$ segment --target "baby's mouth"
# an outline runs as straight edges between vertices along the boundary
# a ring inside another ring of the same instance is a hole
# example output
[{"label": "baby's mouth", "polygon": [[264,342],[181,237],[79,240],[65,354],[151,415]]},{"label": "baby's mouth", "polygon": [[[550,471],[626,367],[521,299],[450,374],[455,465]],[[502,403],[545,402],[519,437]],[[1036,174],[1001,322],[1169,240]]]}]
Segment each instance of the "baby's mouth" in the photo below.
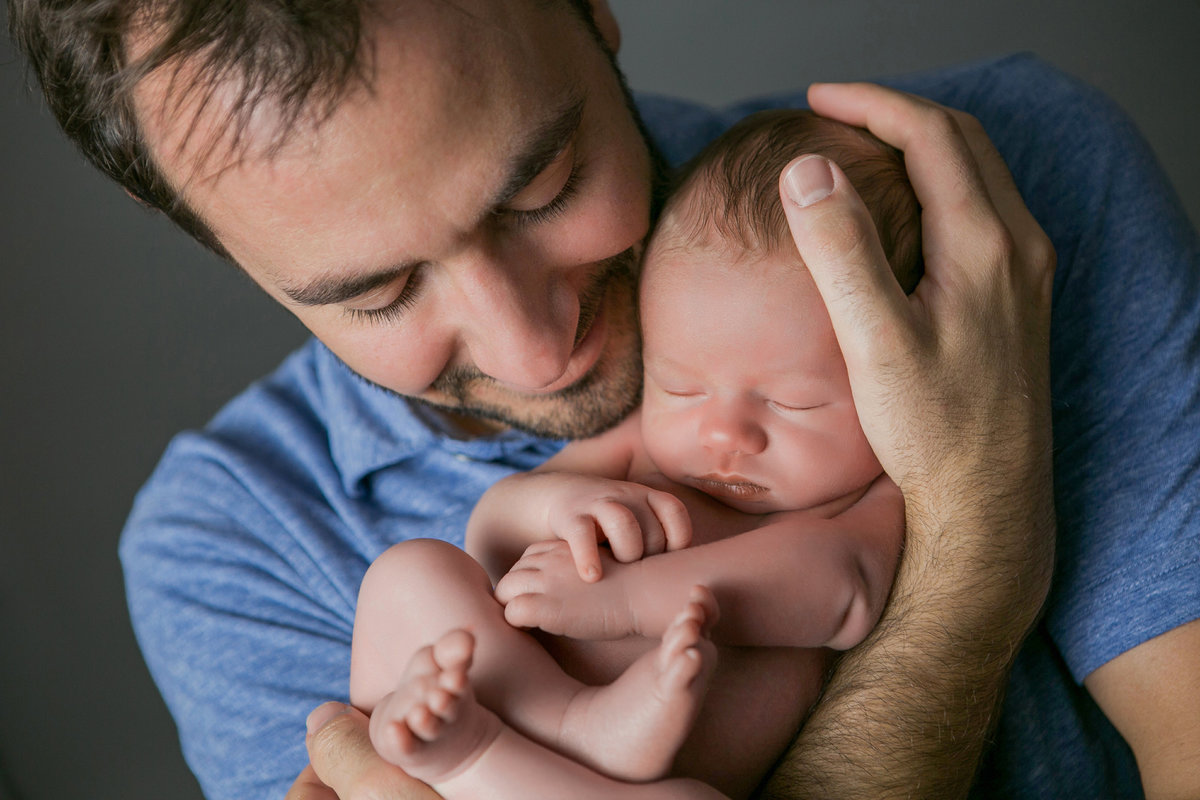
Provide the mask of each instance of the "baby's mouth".
[{"label": "baby's mouth", "polygon": [[765,493],[769,491],[768,487],[755,483],[739,475],[722,475],[713,473],[693,478],[696,488],[713,496],[744,499],[754,497]]}]

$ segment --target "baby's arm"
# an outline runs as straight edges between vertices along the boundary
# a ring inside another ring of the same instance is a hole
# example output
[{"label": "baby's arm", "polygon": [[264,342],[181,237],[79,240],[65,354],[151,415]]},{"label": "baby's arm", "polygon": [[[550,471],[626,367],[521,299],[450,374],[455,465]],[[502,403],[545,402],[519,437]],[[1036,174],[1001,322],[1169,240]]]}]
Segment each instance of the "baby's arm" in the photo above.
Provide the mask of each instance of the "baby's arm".
[{"label": "baby's arm", "polygon": [[695,583],[711,588],[723,612],[712,639],[730,645],[852,648],[876,623],[887,599],[903,539],[903,503],[898,488],[882,477],[855,507],[831,520],[817,519],[799,512],[774,514],[764,526],[728,538],[628,564],[605,561],[606,578],[596,584],[583,584],[569,567],[569,555],[553,544],[533,549],[497,585],[496,597],[506,605],[506,617],[512,624],[579,638],[609,637],[626,633],[658,637],[670,622],[669,609],[677,608]]},{"label": "baby's arm", "polygon": [[560,539],[568,542],[579,577],[589,582],[599,580],[602,574],[598,543],[608,542],[617,561],[630,562],[650,554],[687,547],[692,533],[686,509],[674,495],[625,480],[641,433],[636,415],[601,436],[572,443],[536,470],[502,479],[484,494],[471,515],[466,532],[466,550],[484,566],[494,583],[517,561],[528,546],[538,541]]}]

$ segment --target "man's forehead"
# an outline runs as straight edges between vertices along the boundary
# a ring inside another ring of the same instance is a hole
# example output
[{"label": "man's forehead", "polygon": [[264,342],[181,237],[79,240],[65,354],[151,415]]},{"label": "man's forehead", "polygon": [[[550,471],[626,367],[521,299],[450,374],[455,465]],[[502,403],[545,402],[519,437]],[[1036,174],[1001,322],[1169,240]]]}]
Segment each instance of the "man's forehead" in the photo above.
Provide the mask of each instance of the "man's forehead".
[{"label": "man's forehead", "polygon": [[[201,218],[230,254],[264,287],[310,286],[313,281],[356,278],[447,255],[489,210],[489,205],[515,183],[520,154],[539,133],[565,126],[558,124],[581,111],[597,77],[579,66],[579,48],[588,30],[568,15],[545,15],[524,20],[476,18],[452,15],[456,27],[436,28],[409,18],[385,22],[396,30],[376,29],[372,45],[370,82],[347,93],[329,117],[290,133],[288,140],[276,150],[249,150],[206,162],[168,140],[151,147],[161,167],[187,205]],[[220,135],[221,113],[209,107],[200,118]],[[465,52],[460,46],[471,31],[478,34]],[[421,35],[427,29],[446,34],[438,37]],[[199,142],[204,131],[198,127],[192,137]]]},{"label": "man's forehead", "polygon": [[[349,127],[361,128],[384,121],[396,136],[436,140],[451,136],[470,138],[492,131],[498,143],[507,140],[522,122],[537,124],[538,112],[555,93],[543,50],[549,22],[544,11],[534,13],[526,0],[441,1],[417,0],[393,5],[365,20],[357,80],[351,80],[335,96],[314,98],[298,115],[289,113],[269,91],[247,90],[245,77],[235,69],[218,78],[197,72],[204,60],[169,64],[143,79],[134,95],[140,123],[160,167],[185,198],[197,181],[211,181],[244,161],[322,157],[329,139],[345,134],[347,126],[330,125],[331,120],[350,118]],[[506,104],[495,103],[496,95],[506,97]],[[528,18],[504,10],[523,10]]]}]

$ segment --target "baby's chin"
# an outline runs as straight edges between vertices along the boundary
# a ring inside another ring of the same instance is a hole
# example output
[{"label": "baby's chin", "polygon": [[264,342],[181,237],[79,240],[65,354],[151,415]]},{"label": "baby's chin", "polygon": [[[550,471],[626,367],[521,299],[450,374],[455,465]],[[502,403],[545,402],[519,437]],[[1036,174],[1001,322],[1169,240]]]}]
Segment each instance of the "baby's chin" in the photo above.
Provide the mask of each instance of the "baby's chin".
[{"label": "baby's chin", "polygon": [[724,505],[746,514],[759,515],[781,512],[804,512],[822,518],[832,518],[842,513],[858,502],[867,492],[878,476],[864,484],[848,488],[842,492],[835,491],[816,496],[809,492],[799,491],[787,493],[774,488],[748,482],[730,482],[691,477],[678,481],[703,492]]}]

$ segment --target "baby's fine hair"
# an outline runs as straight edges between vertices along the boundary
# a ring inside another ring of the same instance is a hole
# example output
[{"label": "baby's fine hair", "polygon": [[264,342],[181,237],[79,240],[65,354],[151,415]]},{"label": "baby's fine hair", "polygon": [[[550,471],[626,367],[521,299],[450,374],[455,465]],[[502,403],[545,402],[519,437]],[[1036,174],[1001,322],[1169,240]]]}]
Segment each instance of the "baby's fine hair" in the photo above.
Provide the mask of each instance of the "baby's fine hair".
[{"label": "baby's fine hair", "polygon": [[893,272],[906,293],[914,289],[922,273],[920,207],[907,176],[902,154],[867,131],[802,110],[770,110],[748,116],[709,145],[680,171],[662,217],[671,217],[673,243],[685,246],[714,233],[751,252],[771,254],[794,248],[779,194],[779,177],[784,167],[799,155],[816,152],[837,163],[861,197],[871,215]]}]

